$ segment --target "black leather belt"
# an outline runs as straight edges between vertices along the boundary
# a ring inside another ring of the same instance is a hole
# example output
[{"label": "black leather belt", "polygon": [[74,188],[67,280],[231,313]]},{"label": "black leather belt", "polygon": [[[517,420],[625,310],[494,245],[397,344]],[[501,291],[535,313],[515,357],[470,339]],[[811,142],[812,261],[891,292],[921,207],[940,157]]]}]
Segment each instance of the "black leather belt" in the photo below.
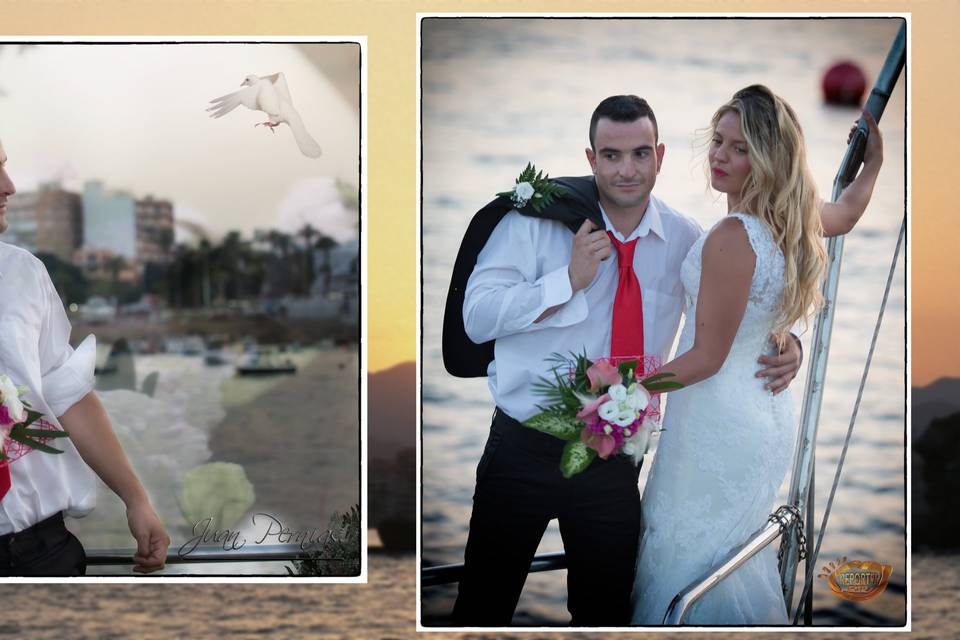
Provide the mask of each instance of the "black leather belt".
[{"label": "black leather belt", "polygon": [[64,528],[62,511],[55,514],[27,528],[20,531],[3,535],[0,535],[0,546],[7,548],[16,541],[21,542],[33,541],[41,538],[47,531],[60,529]]},{"label": "black leather belt", "polygon": [[537,451],[543,454],[554,455],[559,459],[567,442],[556,437],[525,426],[498,407],[494,413],[493,429],[501,433],[505,438],[522,447]]}]

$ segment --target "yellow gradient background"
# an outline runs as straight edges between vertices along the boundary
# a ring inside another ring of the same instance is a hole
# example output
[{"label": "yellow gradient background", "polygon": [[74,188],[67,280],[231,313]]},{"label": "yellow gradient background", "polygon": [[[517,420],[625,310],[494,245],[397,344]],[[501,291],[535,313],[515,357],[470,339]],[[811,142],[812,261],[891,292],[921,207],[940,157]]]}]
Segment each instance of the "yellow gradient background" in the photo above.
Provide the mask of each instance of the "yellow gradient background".
[{"label": "yellow gradient background", "polygon": [[912,256],[912,384],[923,385],[945,375],[960,376],[955,327],[960,319],[960,299],[954,279],[960,265],[956,218],[960,214],[949,193],[960,181],[956,108],[958,102],[956,25],[960,23],[960,2],[949,0],[895,2],[623,1],[520,1],[450,2],[403,0],[192,1],[92,0],[81,2],[39,0],[2,5],[0,32],[7,35],[359,35],[368,36],[367,195],[369,371],[377,371],[416,357],[417,234],[416,95],[416,12],[718,12],[912,12]]}]

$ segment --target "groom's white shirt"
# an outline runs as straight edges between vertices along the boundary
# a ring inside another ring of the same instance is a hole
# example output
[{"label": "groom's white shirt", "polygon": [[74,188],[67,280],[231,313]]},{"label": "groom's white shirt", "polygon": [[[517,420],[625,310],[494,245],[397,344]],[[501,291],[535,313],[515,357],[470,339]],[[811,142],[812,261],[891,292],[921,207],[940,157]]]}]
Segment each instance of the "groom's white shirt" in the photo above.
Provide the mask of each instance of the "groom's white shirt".
[{"label": "groom's white shirt", "polygon": [[[537,413],[542,400],[530,387],[549,372],[548,358],[554,353],[585,352],[591,358],[609,356],[612,308],[617,286],[618,272],[615,256],[600,263],[594,281],[586,288],[573,294],[567,269],[571,256],[573,234],[560,222],[530,217],[511,211],[497,225],[478,257],[477,264],[468,281],[463,312],[466,334],[477,343],[495,339],[495,358],[488,368],[490,390],[497,405],[513,418],[522,421]],[[641,223],[626,239],[614,230],[617,240],[628,241],[638,237],[633,267],[642,289],[645,352],[666,363],[675,338],[684,306],[680,266],[702,230],[697,223],[652,196]],[[553,315],[538,323],[534,322],[546,309],[561,305]],[[603,211],[606,228],[614,228]]]},{"label": "groom's white shirt", "polygon": [[[91,336],[75,351],[69,344],[71,328],[61,301],[42,262],[23,249],[0,242],[0,374],[7,374],[17,386],[29,386],[30,392],[23,398],[50,423],[59,426],[57,418],[93,389],[96,346]],[[95,506],[96,488],[93,474],[68,438],[51,440],[50,445],[65,452],[59,455],[32,451],[10,462],[11,488],[0,503],[0,535],[20,531],[62,510],[73,516],[85,515]]]}]

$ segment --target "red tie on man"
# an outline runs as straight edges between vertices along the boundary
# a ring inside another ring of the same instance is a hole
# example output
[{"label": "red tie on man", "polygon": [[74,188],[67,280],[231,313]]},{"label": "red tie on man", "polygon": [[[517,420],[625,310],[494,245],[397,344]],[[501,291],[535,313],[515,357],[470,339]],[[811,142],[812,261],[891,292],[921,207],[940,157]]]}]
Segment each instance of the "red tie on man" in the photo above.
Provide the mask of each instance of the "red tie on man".
[{"label": "red tie on man", "polygon": [[610,356],[616,362],[638,359],[642,367],[644,352],[642,298],[639,282],[633,269],[633,262],[637,239],[622,243],[615,238],[612,232],[608,231],[608,235],[617,251],[619,272],[618,283],[613,306]]},{"label": "red tie on man", "polygon": [[11,487],[11,478],[9,465],[9,461],[8,461],[0,466],[0,501],[4,498],[6,494]]}]

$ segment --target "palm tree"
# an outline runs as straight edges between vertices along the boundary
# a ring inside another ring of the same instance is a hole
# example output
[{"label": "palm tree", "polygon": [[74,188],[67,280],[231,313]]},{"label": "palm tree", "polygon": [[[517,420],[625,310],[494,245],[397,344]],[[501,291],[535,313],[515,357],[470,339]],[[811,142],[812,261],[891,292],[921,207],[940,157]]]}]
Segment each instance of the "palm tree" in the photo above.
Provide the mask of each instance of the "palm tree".
[{"label": "palm tree", "polygon": [[241,282],[245,265],[243,241],[238,231],[230,231],[223,239],[220,245],[214,248],[211,255],[212,260],[214,277],[217,284],[217,297],[222,300],[234,300],[241,296]]},{"label": "palm tree", "polygon": [[290,292],[293,280],[292,265],[289,259],[293,244],[291,236],[277,230],[270,230],[266,235],[270,250],[270,258],[268,266],[266,294],[271,297],[280,297]]},{"label": "palm tree", "polygon": [[111,273],[111,292],[113,296],[118,296],[119,282],[119,274],[126,266],[126,260],[121,256],[114,255],[109,258],[105,261],[105,268]]},{"label": "palm tree", "polygon": [[332,273],[330,261],[330,250],[338,246],[338,243],[332,238],[322,233],[315,244],[315,248],[321,251],[323,255],[323,262],[321,269],[324,273],[324,297],[329,294],[332,278]]},{"label": "palm tree", "polygon": [[211,297],[211,286],[210,281],[211,277],[210,259],[210,255],[212,251],[212,244],[205,238],[199,242],[200,268],[201,287],[202,295],[201,306],[205,308],[210,307]]},{"label": "palm tree", "polygon": [[303,239],[303,245],[302,249],[303,257],[303,273],[301,293],[305,295],[309,294],[311,289],[314,277],[313,248],[313,239],[323,235],[311,225],[311,224],[307,223],[296,234]]}]

